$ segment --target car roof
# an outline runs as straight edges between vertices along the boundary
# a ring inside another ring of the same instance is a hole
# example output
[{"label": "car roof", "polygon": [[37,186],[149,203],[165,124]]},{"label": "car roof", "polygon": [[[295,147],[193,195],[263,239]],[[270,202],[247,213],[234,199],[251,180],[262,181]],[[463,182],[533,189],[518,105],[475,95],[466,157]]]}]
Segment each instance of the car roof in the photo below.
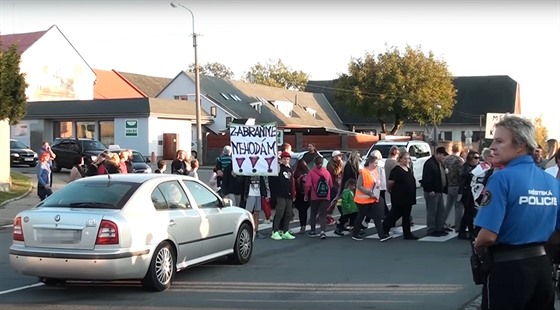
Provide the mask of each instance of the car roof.
[{"label": "car roof", "polygon": [[192,177],[182,175],[170,174],[143,173],[142,173],[131,173],[127,174],[106,174],[93,176],[79,179],[74,182],[81,182],[109,180],[109,175],[111,181],[131,182],[138,183],[143,183],[149,180],[156,179],[179,180],[189,179],[192,180],[199,180]]}]

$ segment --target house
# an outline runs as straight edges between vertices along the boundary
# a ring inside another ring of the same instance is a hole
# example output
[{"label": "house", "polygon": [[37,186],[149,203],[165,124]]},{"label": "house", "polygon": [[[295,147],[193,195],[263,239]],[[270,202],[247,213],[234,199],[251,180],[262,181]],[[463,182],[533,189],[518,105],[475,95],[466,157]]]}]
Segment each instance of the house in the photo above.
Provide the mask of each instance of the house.
[{"label": "house", "polygon": [[[315,93],[296,91],[203,75],[200,75],[201,103],[202,109],[214,117],[214,122],[206,126],[207,131],[203,135],[208,149],[219,149],[228,143],[228,138],[221,136],[232,122],[276,123],[283,133],[283,137],[297,149],[301,149],[310,139],[315,142],[310,135],[325,135],[325,148],[340,148],[339,140],[327,138],[328,134],[338,137],[342,134],[356,135],[348,131],[346,127],[324,95],[320,93]],[[160,98],[190,100],[195,99],[195,78],[193,73],[181,72],[156,96]],[[193,141],[196,140],[196,128],[193,128]]]},{"label": "house", "polygon": [[[153,98],[127,98],[123,99],[56,101],[29,102],[27,112],[22,122],[27,124],[31,124],[29,133],[32,145],[40,144],[42,140],[52,141],[53,137],[75,137],[94,138],[99,140],[106,145],[117,144],[124,148],[132,148],[147,156],[154,154],[158,159],[174,159],[176,149],[182,149],[190,153],[191,147],[191,123],[195,121],[195,109],[194,102]],[[212,122],[212,118],[204,112],[201,118],[204,124]]]},{"label": "house", "polygon": [[20,71],[26,75],[26,81],[29,85],[26,91],[27,101],[64,100],[93,100],[93,92],[95,73],[85,60],[68,40],[57,26],[55,25],[44,31],[16,34],[0,35],[3,48],[7,48],[15,43],[21,58]]},{"label": "house", "polygon": [[[484,134],[486,113],[520,113],[520,96],[518,83],[508,76],[501,76],[477,76],[455,77],[453,81],[454,86],[457,90],[456,104],[452,115],[442,121],[437,130],[439,134],[438,140],[455,141],[465,141],[465,130],[473,130],[472,141],[478,141]],[[345,125],[356,131],[378,131],[380,127],[378,120],[373,117],[353,113],[342,104],[337,102],[336,97],[335,80],[329,81],[309,81],[305,91],[323,92],[343,121]],[[432,130],[432,125],[422,126],[414,122],[405,122],[403,131],[408,135],[423,135],[431,138]]]},{"label": "house", "polygon": [[[188,151],[191,147],[191,121],[195,121],[194,102],[156,99],[155,95],[171,80],[115,71],[93,70],[55,24],[47,30],[29,33],[4,35],[0,36],[4,49],[16,43],[21,57],[20,70],[26,75],[28,104],[27,115],[16,125],[11,126],[9,131],[10,137],[20,140],[35,149],[39,149],[42,141],[52,141],[57,137],[78,137],[95,138],[108,145],[117,143],[123,147],[137,149],[144,155],[155,155],[160,158],[172,159],[177,148],[182,148]],[[202,118],[203,124],[212,123],[212,119],[203,113]]]}]

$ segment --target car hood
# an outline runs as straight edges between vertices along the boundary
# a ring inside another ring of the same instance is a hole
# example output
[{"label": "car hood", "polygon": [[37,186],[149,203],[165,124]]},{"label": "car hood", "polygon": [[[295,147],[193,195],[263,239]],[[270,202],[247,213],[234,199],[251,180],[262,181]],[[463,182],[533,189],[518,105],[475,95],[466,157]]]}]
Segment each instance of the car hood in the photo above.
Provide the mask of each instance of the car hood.
[{"label": "car hood", "polygon": [[10,149],[10,152],[15,153],[21,153],[30,154],[34,154],[37,152],[34,152],[34,151],[30,149],[17,148],[15,149]]}]

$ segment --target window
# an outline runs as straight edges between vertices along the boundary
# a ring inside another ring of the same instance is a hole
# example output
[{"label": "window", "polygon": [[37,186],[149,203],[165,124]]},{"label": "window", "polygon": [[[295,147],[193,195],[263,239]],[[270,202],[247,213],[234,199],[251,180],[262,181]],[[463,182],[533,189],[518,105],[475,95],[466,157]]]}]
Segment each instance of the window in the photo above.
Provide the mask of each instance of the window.
[{"label": "window", "polygon": [[195,201],[199,208],[217,208],[222,206],[221,202],[217,196],[211,191],[207,188],[198,182],[197,181],[185,180],[184,183],[191,193],[195,200]]},{"label": "window", "polygon": [[186,100],[184,101],[188,100],[188,96],[186,95],[174,95],[174,100]]},{"label": "window", "polygon": [[220,93],[223,98],[227,100],[229,100],[230,99],[228,95],[224,93]]},{"label": "window", "polygon": [[430,150],[429,145],[425,144],[413,144],[415,145],[411,145],[409,151],[412,157],[413,156],[414,156],[418,158],[426,157],[430,156]]},{"label": "window", "polygon": [[[169,181],[171,182],[166,182],[159,185],[158,188],[161,192],[165,201],[167,205],[167,208],[172,209],[185,209],[190,208],[190,204],[186,195],[186,194],[180,184],[176,181]],[[156,210],[158,207],[154,202],[154,206],[156,206]],[[154,200],[154,195],[152,195],[152,200]]]},{"label": "window", "polygon": [[114,121],[100,121],[99,123],[100,137],[100,141],[105,145],[110,145],[114,144]]},{"label": "window", "polygon": [[168,208],[164,197],[159,188],[157,188],[152,192],[151,199],[153,204],[156,210],[167,210]]},{"label": "window", "polygon": [[95,132],[95,123],[93,122],[77,122],[76,125],[77,129],[76,136],[78,138],[94,138],[96,137]]},{"label": "window", "polygon": [[452,131],[441,131],[439,132],[440,138],[440,140],[449,141],[453,140],[452,139]]},{"label": "window", "polygon": [[73,135],[73,123],[70,121],[63,121],[59,122],[53,122],[55,137],[59,137],[63,138],[72,137]]}]

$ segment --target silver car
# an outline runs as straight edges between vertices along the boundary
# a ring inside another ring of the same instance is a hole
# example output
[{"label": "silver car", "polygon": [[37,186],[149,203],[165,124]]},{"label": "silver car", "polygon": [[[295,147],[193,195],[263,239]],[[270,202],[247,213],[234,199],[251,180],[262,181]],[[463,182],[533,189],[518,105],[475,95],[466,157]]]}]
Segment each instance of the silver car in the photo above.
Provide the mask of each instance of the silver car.
[{"label": "silver car", "polygon": [[70,183],[31,209],[19,213],[14,220],[12,245],[9,252],[11,266],[20,273],[37,277],[46,284],[63,283],[68,280],[140,280],[147,290],[161,291],[169,288],[176,272],[193,265],[224,257],[237,264],[247,263],[251,258],[254,239],[254,224],[251,214],[244,209],[232,206],[228,199],[223,200],[204,183],[186,176],[163,174],[114,174],[88,177]]}]

